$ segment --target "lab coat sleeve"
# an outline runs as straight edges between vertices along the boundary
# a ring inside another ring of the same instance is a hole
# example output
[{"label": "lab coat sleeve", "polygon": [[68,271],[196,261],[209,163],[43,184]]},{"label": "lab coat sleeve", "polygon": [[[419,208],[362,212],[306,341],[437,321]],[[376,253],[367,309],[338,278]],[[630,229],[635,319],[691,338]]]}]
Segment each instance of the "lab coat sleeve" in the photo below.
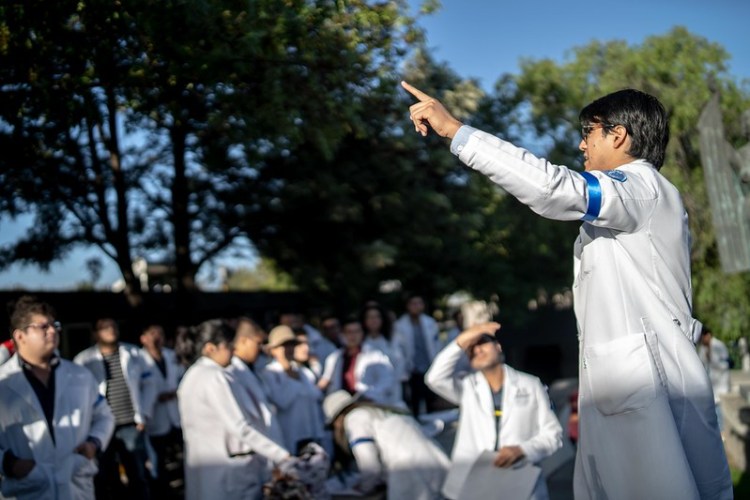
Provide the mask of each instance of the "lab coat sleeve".
[{"label": "lab coat sleeve", "polygon": [[406,343],[406,339],[399,327],[394,326],[391,341],[392,351],[395,359],[394,364],[395,371],[398,381],[405,382],[408,378],[408,372],[406,354],[407,350]]},{"label": "lab coat sleeve", "polygon": [[[559,220],[586,220],[595,225],[622,231],[632,231],[638,228],[655,207],[658,196],[658,189],[652,175],[642,175],[631,170],[623,170],[613,177],[602,171],[593,171],[582,174],[563,166],[555,165],[542,158],[538,158],[525,150],[491,135],[469,127],[461,136],[465,138],[465,144],[452,145],[460,160],[468,166],[482,173],[537,213],[547,218]],[[651,166],[648,171],[656,172]]]},{"label": "lab coat sleeve", "polygon": [[340,358],[340,351],[335,351],[325,359],[324,365],[323,372],[320,379],[329,382],[331,381],[334,375],[336,364]]},{"label": "lab coat sleeve", "polygon": [[101,445],[101,452],[107,448],[113,434],[115,426],[115,419],[110,407],[105,397],[99,394],[98,385],[93,377],[87,372],[89,399],[93,403],[91,427],[88,433],[88,437],[93,437],[97,439]]},{"label": "lab coat sleeve", "polygon": [[534,437],[524,442],[519,444],[524,453],[525,457],[530,461],[536,463],[551,455],[562,446],[562,428],[556,416],[552,410],[550,401],[547,393],[541,382],[537,381],[534,385],[534,395],[537,405],[537,427],[539,430]]},{"label": "lab coat sleeve", "polygon": [[460,404],[462,389],[462,381],[465,373],[459,374],[456,369],[458,362],[466,355],[461,348],[456,342],[452,342],[438,353],[429,369],[425,375],[425,383],[431,390],[453,404]]},{"label": "lab coat sleeve", "polygon": [[211,406],[215,408],[225,428],[237,439],[249,446],[251,450],[267,458],[276,464],[289,456],[289,452],[256,429],[247,421],[232,392],[228,380],[223,372],[217,371],[207,376],[217,377],[211,385],[212,390],[204,392]]},{"label": "lab coat sleeve", "polygon": [[346,415],[344,422],[345,431],[349,445],[361,475],[357,488],[364,493],[370,492],[383,481],[385,475],[375,439],[372,417],[369,412],[355,410]]},{"label": "lab coat sleeve", "polygon": [[139,385],[140,393],[141,411],[142,415],[145,419],[146,424],[152,419],[155,405],[158,397],[156,380],[153,371],[158,368],[149,365],[144,358],[145,357],[138,352],[137,361],[140,367],[140,381]]}]

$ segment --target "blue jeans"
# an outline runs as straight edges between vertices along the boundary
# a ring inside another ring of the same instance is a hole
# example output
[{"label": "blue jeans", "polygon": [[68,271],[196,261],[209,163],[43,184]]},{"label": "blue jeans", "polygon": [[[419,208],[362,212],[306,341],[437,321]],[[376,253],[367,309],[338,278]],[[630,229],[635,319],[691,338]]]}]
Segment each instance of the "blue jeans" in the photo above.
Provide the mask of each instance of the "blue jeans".
[{"label": "blue jeans", "polygon": [[[145,465],[147,456],[146,451],[146,436],[144,432],[139,432],[134,424],[125,424],[117,427],[109,445],[99,458],[99,474],[95,477],[96,500],[149,499],[148,477]],[[127,479],[127,485],[122,482],[120,474],[120,464],[124,469]]]}]

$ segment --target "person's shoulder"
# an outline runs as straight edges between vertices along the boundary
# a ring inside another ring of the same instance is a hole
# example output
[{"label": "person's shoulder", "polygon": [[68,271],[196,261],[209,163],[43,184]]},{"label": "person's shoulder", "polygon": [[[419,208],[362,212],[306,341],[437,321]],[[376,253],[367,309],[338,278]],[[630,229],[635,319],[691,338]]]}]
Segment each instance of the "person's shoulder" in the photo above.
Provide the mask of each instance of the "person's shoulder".
[{"label": "person's shoulder", "polygon": [[132,355],[138,356],[142,356],[142,352],[141,348],[133,344],[124,342],[120,342],[118,347],[121,352],[125,351]]},{"label": "person's shoulder", "polygon": [[85,362],[94,357],[97,351],[96,345],[93,345],[87,348],[86,348],[78,353],[73,359],[73,363],[81,363]]},{"label": "person's shoulder", "polygon": [[73,384],[70,383],[64,384],[67,389],[78,387],[83,387],[80,383],[87,383],[97,388],[98,385],[91,371],[80,365],[68,360],[60,358],[57,369],[60,373],[65,374],[80,381]]},{"label": "person's shoulder", "polygon": [[17,354],[14,354],[4,363],[0,367],[0,381],[6,378],[15,373],[20,371]]},{"label": "person's shoulder", "polygon": [[516,379],[516,383],[522,383],[543,386],[541,379],[537,376],[530,373],[519,370],[505,364],[506,370],[509,376]]}]

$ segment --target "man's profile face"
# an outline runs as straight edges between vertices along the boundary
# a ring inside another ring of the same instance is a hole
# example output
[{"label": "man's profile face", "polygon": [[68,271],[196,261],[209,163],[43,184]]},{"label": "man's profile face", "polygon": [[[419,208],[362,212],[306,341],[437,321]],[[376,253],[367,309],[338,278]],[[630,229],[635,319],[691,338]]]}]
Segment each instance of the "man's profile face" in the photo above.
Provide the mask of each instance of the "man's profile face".
[{"label": "man's profile face", "polygon": [[58,331],[54,326],[54,318],[46,316],[42,314],[31,314],[25,328],[16,330],[14,336],[18,350],[20,356],[46,359],[50,357],[58,347],[59,341],[59,335]]}]

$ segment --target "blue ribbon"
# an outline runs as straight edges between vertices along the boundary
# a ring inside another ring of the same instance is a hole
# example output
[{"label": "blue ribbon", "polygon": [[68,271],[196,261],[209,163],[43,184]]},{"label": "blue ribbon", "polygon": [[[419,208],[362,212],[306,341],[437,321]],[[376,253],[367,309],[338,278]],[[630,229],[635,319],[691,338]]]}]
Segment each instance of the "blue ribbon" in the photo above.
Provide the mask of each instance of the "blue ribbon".
[{"label": "blue ribbon", "polygon": [[600,182],[594,175],[589,172],[581,172],[581,174],[587,182],[588,196],[588,205],[586,214],[582,218],[583,221],[591,222],[595,220],[599,215],[601,208],[602,195]]}]

